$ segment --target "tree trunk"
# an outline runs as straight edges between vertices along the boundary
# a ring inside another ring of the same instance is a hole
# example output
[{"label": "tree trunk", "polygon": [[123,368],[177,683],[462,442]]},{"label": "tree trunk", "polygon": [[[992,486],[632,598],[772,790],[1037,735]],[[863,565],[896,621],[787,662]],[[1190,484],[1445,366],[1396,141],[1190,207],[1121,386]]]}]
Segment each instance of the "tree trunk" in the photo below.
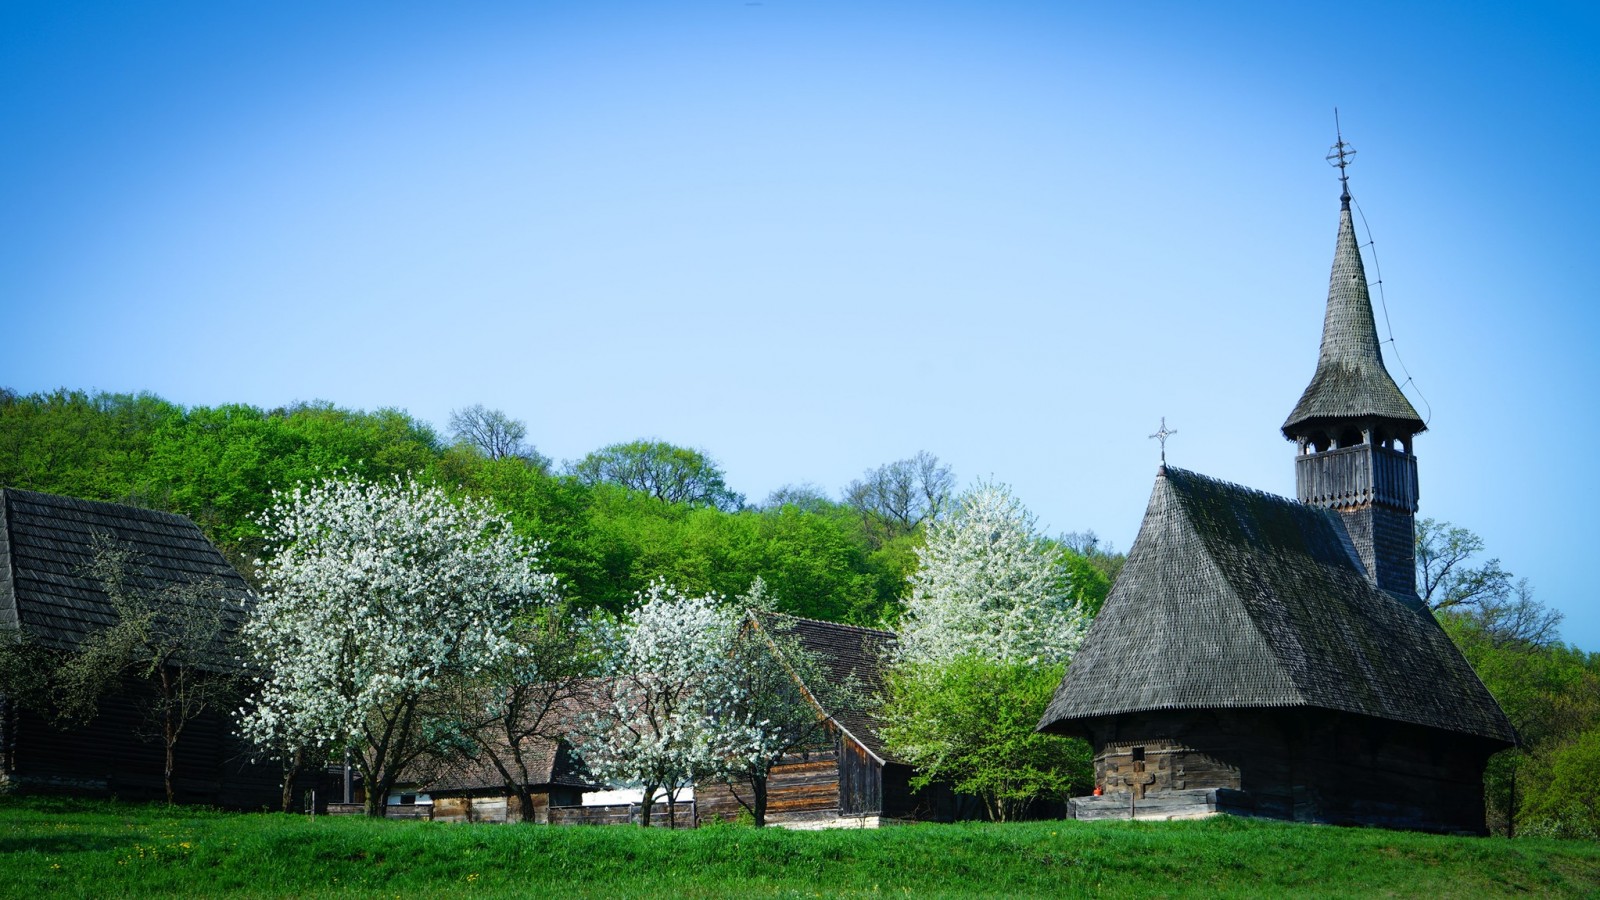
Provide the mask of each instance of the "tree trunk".
[{"label": "tree trunk", "polygon": [[646,785],[643,791],[640,814],[640,826],[646,828],[650,827],[651,821],[651,813],[657,788],[655,785]]},{"label": "tree trunk", "polygon": [[174,721],[173,687],[171,682],[172,674],[165,665],[159,669],[162,694],[162,723],[164,746],[164,786],[167,805],[174,805],[175,797],[173,782],[173,775],[175,764],[175,746],[180,725]]},{"label": "tree trunk", "polygon": [[515,797],[519,807],[517,821],[521,823],[531,823],[535,821],[535,813],[533,805],[532,793],[528,788],[525,782],[520,782],[515,785]]},{"label": "tree trunk", "polygon": [[753,793],[752,810],[755,828],[765,827],[768,799],[768,777],[766,771],[758,774],[752,773],[752,789]]},{"label": "tree trunk", "polygon": [[394,778],[387,778],[377,784],[367,782],[363,808],[365,816],[380,818],[387,816],[387,798],[394,784]]},{"label": "tree trunk", "polygon": [[297,749],[289,755],[283,766],[283,779],[281,791],[281,809],[283,813],[290,813],[293,808],[293,795],[296,777],[303,763],[304,749]]}]

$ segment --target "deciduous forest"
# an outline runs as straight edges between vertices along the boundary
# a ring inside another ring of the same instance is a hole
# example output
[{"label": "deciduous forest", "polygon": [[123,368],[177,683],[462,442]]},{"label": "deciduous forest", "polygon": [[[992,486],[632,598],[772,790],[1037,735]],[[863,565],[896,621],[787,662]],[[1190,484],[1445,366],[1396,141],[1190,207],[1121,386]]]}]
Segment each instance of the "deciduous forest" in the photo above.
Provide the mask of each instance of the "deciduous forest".
[{"label": "deciduous forest", "polygon": [[[740,594],[759,575],[787,614],[865,625],[897,622],[924,520],[938,513],[956,487],[952,472],[929,453],[871,469],[834,499],[809,484],[782,489],[754,503],[731,491],[712,458],[702,451],[646,440],[606,447],[564,465],[554,464],[526,442],[524,424],[478,406],[457,411],[448,436],[398,410],[357,411],[317,401],[268,410],[242,404],[187,408],[153,395],[63,391],[25,396],[0,389],[0,485],[183,513],[197,523],[249,579],[262,546],[256,517],[268,507],[272,491],[343,473],[373,480],[408,475],[453,494],[488,499],[530,540],[546,544],[542,558],[575,604],[617,611],[658,577],[692,593]],[[1091,535],[1066,535],[1061,537],[1074,592],[1094,609],[1103,600],[1121,557],[1102,551]]]}]

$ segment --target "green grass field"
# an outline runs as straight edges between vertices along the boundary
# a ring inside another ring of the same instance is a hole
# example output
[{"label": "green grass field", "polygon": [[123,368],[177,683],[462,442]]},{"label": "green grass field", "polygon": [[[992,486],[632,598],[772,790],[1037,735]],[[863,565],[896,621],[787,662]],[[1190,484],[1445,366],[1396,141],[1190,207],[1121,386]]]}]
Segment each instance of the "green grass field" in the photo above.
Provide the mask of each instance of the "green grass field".
[{"label": "green grass field", "polygon": [[801,897],[860,896],[1353,897],[1600,897],[1600,844],[1540,839],[1474,839],[1227,819],[1157,824],[1051,822],[1004,825],[922,825],[871,831],[797,832],[728,827],[676,833],[625,828],[468,825],[221,812],[106,802],[0,798],[0,896],[38,898],[65,896],[368,896],[375,897],[574,896]]}]

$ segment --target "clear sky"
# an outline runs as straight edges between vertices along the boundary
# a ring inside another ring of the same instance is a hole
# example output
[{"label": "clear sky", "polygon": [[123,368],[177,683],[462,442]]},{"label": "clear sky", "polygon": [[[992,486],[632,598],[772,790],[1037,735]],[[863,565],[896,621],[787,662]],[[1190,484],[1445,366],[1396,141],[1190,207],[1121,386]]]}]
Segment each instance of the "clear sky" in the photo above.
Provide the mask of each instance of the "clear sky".
[{"label": "clear sky", "polygon": [[1350,177],[1384,276],[1389,363],[1431,425],[1418,442],[1423,513],[1477,530],[1504,564],[1566,615],[1565,638],[1600,651],[1591,528],[1600,496],[1584,462],[1598,447],[1595,266],[1600,210],[1600,14],[1589,4],[813,2],[105,3],[8,1],[0,18],[0,386],[152,391],[184,405],[324,399],[353,408],[399,407],[442,428],[451,409],[481,402],[527,421],[536,447],[558,460],[644,435],[707,449],[753,501],[791,481],[836,491],[867,468],[927,449],[952,464],[963,483],[986,476],[1010,483],[1051,532],[1092,529],[1125,550],[1138,530],[1159,455],[1149,435],[1166,416],[1173,465],[1292,495],[1292,448],[1277,431],[1314,369],[1337,221],[1338,181],[1326,162],[1336,104],[1357,157]]}]

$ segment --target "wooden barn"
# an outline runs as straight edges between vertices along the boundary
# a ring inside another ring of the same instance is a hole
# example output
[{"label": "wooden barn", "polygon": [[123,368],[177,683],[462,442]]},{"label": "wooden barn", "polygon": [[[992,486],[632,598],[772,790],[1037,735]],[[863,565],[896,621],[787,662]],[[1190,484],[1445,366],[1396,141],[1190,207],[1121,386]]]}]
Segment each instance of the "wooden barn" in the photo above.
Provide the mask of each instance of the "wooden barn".
[{"label": "wooden barn", "polygon": [[[889,821],[950,820],[956,808],[949,791],[935,786],[916,793],[909,788],[914,769],[891,756],[878,736],[878,723],[870,706],[873,698],[881,696],[883,662],[896,637],[890,632],[796,617],[772,616],[773,624],[790,632],[819,662],[825,676],[838,684],[854,680],[867,696],[866,702],[852,708],[825,709],[818,705],[818,714],[829,719],[816,744],[773,768],[768,784],[768,823],[791,828],[876,827]],[[697,784],[696,799],[700,819],[735,819],[751,796],[748,782]],[[816,696],[803,684],[808,696]]]},{"label": "wooden barn", "polygon": [[[116,621],[116,613],[101,584],[88,574],[101,535],[137,555],[144,567],[133,588],[155,589],[171,583],[211,580],[226,595],[233,626],[241,619],[248,589],[244,581],[192,522],[180,516],[121,505],[87,501],[15,489],[0,489],[0,640],[12,643],[25,641],[49,651],[70,651],[94,631]],[[149,683],[126,678],[121,691],[103,699],[91,723],[62,730],[36,711],[0,695],[0,789],[24,792],[61,792],[138,799],[164,798],[165,753],[161,740],[144,740],[143,702],[149,695]],[[246,750],[236,739],[226,710],[209,710],[185,726],[175,747],[174,784],[176,800],[236,808],[276,807],[280,801],[280,772],[275,766],[250,764]]]},{"label": "wooden barn", "polygon": [[1074,799],[1071,809],[1078,818],[1192,816],[1224,811],[1292,820],[1468,833],[1485,831],[1482,778],[1488,757],[1517,740],[1509,721],[1415,592],[1413,546],[1418,494],[1413,438],[1426,427],[1384,368],[1345,186],[1318,368],[1281,432],[1296,443],[1298,500],[1293,501],[1162,465],[1128,561],[1041,722],[1041,730],[1085,737],[1093,746],[1099,796]]}]

